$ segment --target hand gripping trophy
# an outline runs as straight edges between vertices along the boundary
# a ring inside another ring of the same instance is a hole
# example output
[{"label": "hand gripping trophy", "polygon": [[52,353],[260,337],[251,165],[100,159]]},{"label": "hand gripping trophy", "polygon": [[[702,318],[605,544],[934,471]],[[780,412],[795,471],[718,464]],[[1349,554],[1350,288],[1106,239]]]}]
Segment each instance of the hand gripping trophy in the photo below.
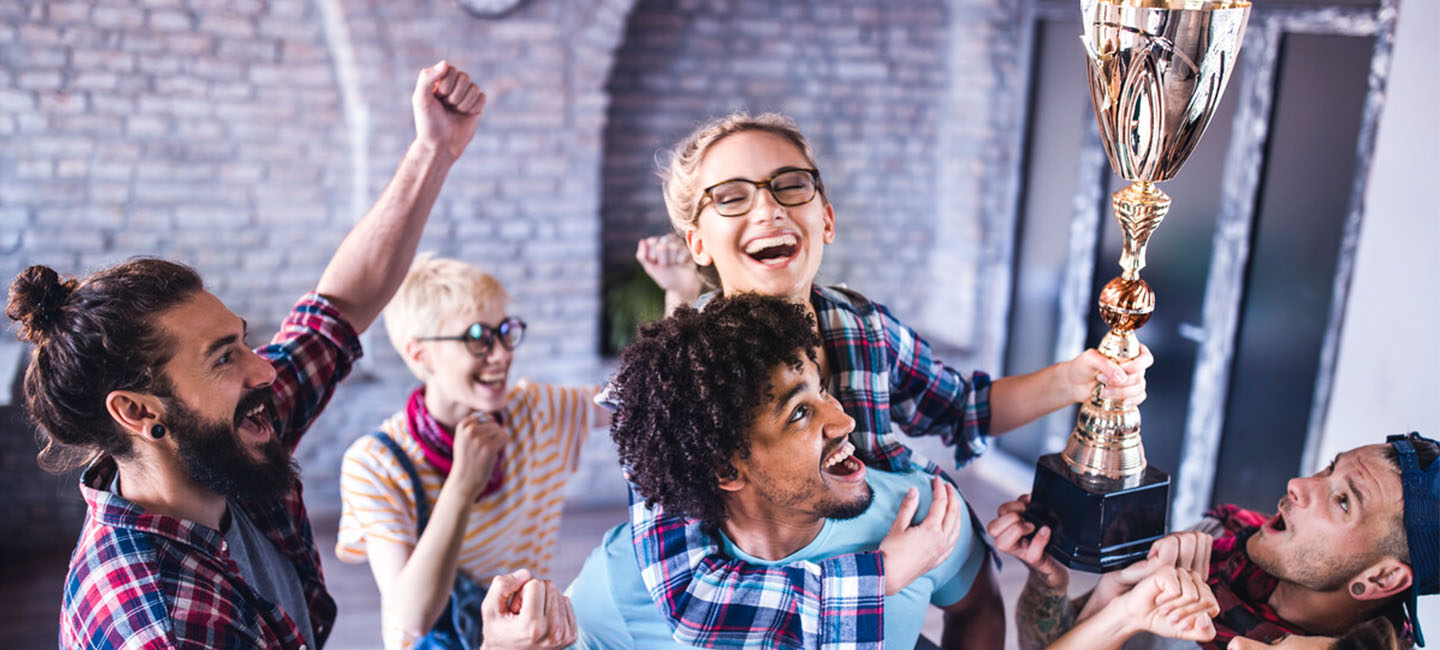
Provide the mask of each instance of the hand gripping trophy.
[{"label": "hand gripping trophy", "polygon": [[[1112,195],[1112,208],[1125,234],[1120,276],[1105,284],[1098,301],[1102,319],[1110,328],[1097,350],[1118,363],[1138,356],[1140,345],[1134,331],[1144,325],[1154,308],[1154,294],[1138,273],[1146,266],[1145,250],[1150,236],[1169,210],[1170,199],[1155,183],[1172,178],[1191,154],[1217,108],[1236,60],[1251,7],[1248,0],[1081,0],[1089,88],[1102,140],[1113,171],[1133,184]],[[1166,533],[1170,478],[1163,472],[1147,465],[1140,436],[1140,415],[1136,407],[1103,398],[1098,388],[1081,407],[1077,423],[1062,452],[1040,457],[1027,518],[1053,529],[1048,553],[1069,567],[1094,572],[1110,571],[1145,557],[1152,542]]]}]

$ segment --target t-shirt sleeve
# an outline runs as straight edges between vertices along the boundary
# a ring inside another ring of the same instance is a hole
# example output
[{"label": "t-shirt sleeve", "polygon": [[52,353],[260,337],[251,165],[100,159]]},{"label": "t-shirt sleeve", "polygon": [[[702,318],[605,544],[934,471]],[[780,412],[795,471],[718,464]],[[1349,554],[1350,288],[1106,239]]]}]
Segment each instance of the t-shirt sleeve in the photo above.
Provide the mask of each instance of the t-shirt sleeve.
[{"label": "t-shirt sleeve", "polygon": [[414,548],[417,539],[415,505],[411,494],[410,480],[390,450],[372,436],[366,435],[352,444],[343,457],[340,488],[342,511],[336,546],[336,555],[341,561],[359,563],[367,560],[366,542],[370,539],[381,539]]},{"label": "t-shirt sleeve", "polygon": [[964,523],[955,548],[950,557],[935,570],[943,572],[935,577],[938,585],[932,594],[930,603],[938,607],[945,607],[955,604],[966,596],[983,566],[987,547],[971,524],[972,519],[967,516],[961,518]]},{"label": "t-shirt sleeve", "polygon": [[623,533],[625,526],[619,526],[606,533],[600,545],[593,549],[575,580],[564,592],[572,604],[578,629],[577,641],[569,650],[631,650],[635,645],[626,628],[626,620],[617,605],[613,590],[616,585],[610,573],[610,560],[630,561],[629,554],[618,556],[612,552],[612,546]]},{"label": "t-shirt sleeve", "polygon": [[545,409],[556,433],[560,451],[564,454],[566,468],[572,471],[578,467],[580,452],[597,418],[597,410],[601,408],[594,401],[599,386],[575,387],[543,385],[536,387],[537,395]]}]

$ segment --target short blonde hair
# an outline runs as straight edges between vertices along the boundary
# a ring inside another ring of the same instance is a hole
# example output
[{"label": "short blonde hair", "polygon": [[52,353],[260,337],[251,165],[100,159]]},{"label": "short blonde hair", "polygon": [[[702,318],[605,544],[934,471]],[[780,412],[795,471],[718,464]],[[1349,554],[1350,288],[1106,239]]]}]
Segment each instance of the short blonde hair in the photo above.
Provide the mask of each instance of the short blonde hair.
[{"label": "short blonde hair", "polygon": [[418,256],[393,298],[383,311],[387,334],[392,344],[415,376],[422,381],[428,380],[423,368],[409,359],[405,352],[408,341],[427,336],[441,336],[459,332],[436,332],[440,320],[454,313],[473,308],[484,310],[498,303],[503,307],[509,298],[500,282],[494,277],[463,261],[438,257],[428,251]]},{"label": "short blonde hair", "polygon": [[[694,227],[699,215],[699,205],[705,188],[699,187],[698,168],[709,149],[722,140],[737,133],[756,131],[774,134],[791,142],[800,152],[812,168],[819,170],[813,151],[794,120],[788,116],[778,113],[763,113],[752,117],[748,112],[739,111],[706,122],[680,141],[675,147],[664,154],[658,172],[662,180],[662,190],[671,226],[681,235]],[[829,203],[822,188],[820,195],[822,202]]]}]

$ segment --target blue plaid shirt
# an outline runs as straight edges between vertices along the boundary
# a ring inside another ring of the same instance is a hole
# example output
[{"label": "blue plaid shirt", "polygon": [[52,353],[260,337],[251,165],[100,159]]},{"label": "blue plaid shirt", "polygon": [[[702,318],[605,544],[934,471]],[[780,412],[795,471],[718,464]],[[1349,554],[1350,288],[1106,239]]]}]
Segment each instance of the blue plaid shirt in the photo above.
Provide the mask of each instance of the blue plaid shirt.
[{"label": "blue plaid shirt", "polygon": [[[646,587],[671,624],[677,642],[703,647],[757,647],[822,648],[827,650],[878,649],[883,647],[883,564],[878,551],[778,567],[757,567],[724,556],[715,538],[696,520],[664,514],[662,507],[646,508],[642,497],[631,490],[631,514],[637,558]],[[929,345],[883,307],[852,291],[834,287],[815,287],[811,296],[836,387],[835,396],[857,425],[850,437],[858,456],[869,465],[891,471],[907,471],[912,465],[938,475],[942,468],[902,444],[891,431],[892,423],[910,436],[937,435],[956,449],[955,460],[961,466],[985,451],[989,420],[989,376],[979,370],[968,379],[932,358]]]}]

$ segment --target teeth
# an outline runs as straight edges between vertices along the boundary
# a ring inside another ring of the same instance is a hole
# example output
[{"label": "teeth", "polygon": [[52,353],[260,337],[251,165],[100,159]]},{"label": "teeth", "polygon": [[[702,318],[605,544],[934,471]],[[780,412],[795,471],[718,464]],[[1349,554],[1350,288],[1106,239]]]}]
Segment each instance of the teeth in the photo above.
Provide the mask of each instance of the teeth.
[{"label": "teeth", "polygon": [[845,460],[851,456],[855,449],[852,443],[847,440],[837,451],[824,461],[822,468],[829,468]]},{"label": "teeth", "polygon": [[257,405],[247,412],[245,416],[249,417],[257,415],[261,412],[263,408],[263,404]]},{"label": "teeth", "polygon": [[508,370],[502,370],[500,371],[491,371],[495,374],[485,374],[473,375],[473,381],[484,384],[494,384],[503,383],[506,379],[508,374]]},{"label": "teeth", "polygon": [[784,234],[782,235],[762,238],[751,241],[747,246],[745,250],[746,254],[752,254],[768,248],[780,246],[793,246],[799,242],[793,234]]}]

